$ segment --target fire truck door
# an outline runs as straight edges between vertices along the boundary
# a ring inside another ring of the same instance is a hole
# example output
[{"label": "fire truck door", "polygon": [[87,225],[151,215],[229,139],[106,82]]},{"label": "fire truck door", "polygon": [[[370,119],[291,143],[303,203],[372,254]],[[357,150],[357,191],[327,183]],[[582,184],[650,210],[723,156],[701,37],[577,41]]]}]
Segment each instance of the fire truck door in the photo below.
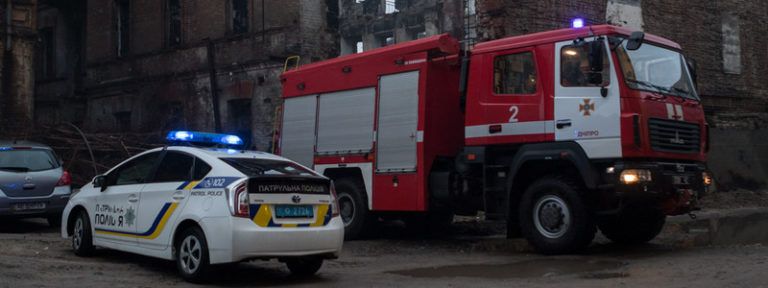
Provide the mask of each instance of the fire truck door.
[{"label": "fire truck door", "polygon": [[[557,141],[574,141],[580,144],[590,159],[603,158],[614,158],[621,157],[620,124],[620,96],[614,64],[608,54],[610,50],[604,38],[597,38],[593,37],[585,43],[576,43],[572,41],[558,42],[555,46],[554,88],[555,94],[555,136]],[[601,72],[595,72],[591,70],[589,58],[590,50],[590,41],[602,41],[604,47],[602,57],[603,67]],[[595,83],[597,77],[602,78],[602,83]]]},{"label": "fire truck door", "polygon": [[402,172],[415,171],[417,163],[417,143],[422,136],[417,132],[418,112],[419,71],[412,71],[396,74],[381,76],[379,84],[379,92],[377,144],[377,154],[376,171],[381,172]]}]

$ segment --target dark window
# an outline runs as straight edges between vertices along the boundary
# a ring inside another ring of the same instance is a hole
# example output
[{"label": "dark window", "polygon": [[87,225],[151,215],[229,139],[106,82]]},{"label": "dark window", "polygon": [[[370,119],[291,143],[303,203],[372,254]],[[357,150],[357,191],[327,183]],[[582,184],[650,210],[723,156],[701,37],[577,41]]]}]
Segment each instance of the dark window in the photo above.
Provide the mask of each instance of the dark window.
[{"label": "dark window", "polygon": [[131,129],[131,113],[130,111],[126,111],[124,112],[120,112],[114,113],[114,115],[116,122],[116,127],[119,132],[129,132]]},{"label": "dark window", "polygon": [[153,152],[138,157],[122,165],[108,175],[107,180],[108,185],[125,185],[145,183],[156,163],[161,152]]},{"label": "dark window", "polygon": [[167,32],[167,42],[169,46],[173,47],[181,44],[182,40],[181,36],[182,22],[180,0],[168,0],[167,5],[167,19],[168,23]]},{"label": "dark window", "polygon": [[0,171],[28,172],[31,171],[40,171],[52,169],[59,167],[59,164],[51,150],[37,149],[16,149],[8,150],[4,149],[0,151]]},{"label": "dark window", "polygon": [[314,176],[313,173],[297,164],[285,161],[261,159],[245,158],[220,158],[226,163],[248,176],[271,175],[309,176]]},{"label": "dark window", "polygon": [[193,176],[193,180],[200,180],[202,179],[211,171],[212,167],[203,161],[197,158],[194,159]]},{"label": "dark window", "polygon": [[49,79],[55,77],[55,73],[54,69],[55,59],[54,35],[53,28],[49,28],[51,27],[39,30],[40,47],[39,46],[38,76],[42,79]]},{"label": "dark window", "polygon": [[178,182],[190,180],[194,159],[194,157],[186,154],[172,151],[168,151],[161,162],[155,174],[154,180],[151,182]]},{"label": "dark window", "polygon": [[[564,87],[600,87],[609,85],[610,81],[610,64],[607,57],[607,53],[603,53],[603,67],[602,72],[592,72],[589,60],[589,45],[588,44],[564,46],[561,50],[561,85]],[[601,73],[603,82],[600,84],[594,84],[590,83],[589,78],[594,73]]]},{"label": "dark window", "polygon": [[249,28],[248,5],[248,0],[232,0],[231,4],[232,6],[232,29],[233,33],[238,34],[243,33],[247,33]]},{"label": "dark window", "polygon": [[116,41],[117,53],[118,57],[122,57],[127,55],[129,51],[130,37],[130,5],[128,0],[116,0]]},{"label": "dark window", "polygon": [[499,56],[494,59],[494,94],[531,94],[536,93],[537,80],[537,76],[534,58],[531,52],[522,53]]}]

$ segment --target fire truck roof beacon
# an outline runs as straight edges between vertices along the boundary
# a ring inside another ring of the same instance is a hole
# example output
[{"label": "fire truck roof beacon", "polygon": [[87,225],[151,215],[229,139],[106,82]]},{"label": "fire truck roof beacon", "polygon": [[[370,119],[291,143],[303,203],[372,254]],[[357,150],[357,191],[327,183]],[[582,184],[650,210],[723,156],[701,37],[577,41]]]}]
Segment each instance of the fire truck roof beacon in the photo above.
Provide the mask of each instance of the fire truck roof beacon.
[{"label": "fire truck roof beacon", "polygon": [[580,28],[584,27],[584,20],[581,18],[577,18],[572,20],[572,28]]},{"label": "fire truck roof beacon", "polygon": [[165,139],[172,142],[180,142],[199,143],[229,146],[239,146],[244,144],[244,142],[240,137],[235,135],[221,134],[210,133],[191,131],[170,131]]}]

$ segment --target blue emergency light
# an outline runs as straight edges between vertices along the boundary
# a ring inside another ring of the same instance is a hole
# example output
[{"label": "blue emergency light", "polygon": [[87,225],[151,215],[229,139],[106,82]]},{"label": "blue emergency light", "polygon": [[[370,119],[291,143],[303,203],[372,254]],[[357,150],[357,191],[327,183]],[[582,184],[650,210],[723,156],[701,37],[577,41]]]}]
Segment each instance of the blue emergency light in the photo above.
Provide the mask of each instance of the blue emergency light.
[{"label": "blue emergency light", "polygon": [[244,145],[244,141],[239,136],[227,134],[221,134],[191,131],[170,131],[167,136],[166,139],[171,142],[181,142],[217,146],[215,145],[232,146],[240,146]]},{"label": "blue emergency light", "polygon": [[572,28],[580,28],[584,27],[584,20],[581,18],[576,18],[572,20]]},{"label": "blue emergency light", "polygon": [[0,147],[0,151],[9,151],[14,149],[11,147]]}]

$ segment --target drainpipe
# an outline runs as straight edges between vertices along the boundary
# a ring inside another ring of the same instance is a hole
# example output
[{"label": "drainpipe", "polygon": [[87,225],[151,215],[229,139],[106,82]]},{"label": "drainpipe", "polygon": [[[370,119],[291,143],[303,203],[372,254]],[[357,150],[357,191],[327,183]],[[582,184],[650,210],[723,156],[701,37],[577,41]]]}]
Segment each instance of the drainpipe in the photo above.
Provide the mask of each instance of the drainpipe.
[{"label": "drainpipe", "polygon": [[213,114],[214,118],[215,132],[220,133],[221,131],[221,119],[220,121],[218,86],[216,74],[215,61],[215,43],[209,39],[207,47],[207,54],[209,69],[209,77],[211,93]]}]

